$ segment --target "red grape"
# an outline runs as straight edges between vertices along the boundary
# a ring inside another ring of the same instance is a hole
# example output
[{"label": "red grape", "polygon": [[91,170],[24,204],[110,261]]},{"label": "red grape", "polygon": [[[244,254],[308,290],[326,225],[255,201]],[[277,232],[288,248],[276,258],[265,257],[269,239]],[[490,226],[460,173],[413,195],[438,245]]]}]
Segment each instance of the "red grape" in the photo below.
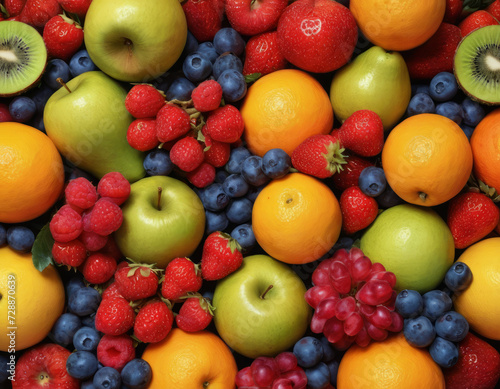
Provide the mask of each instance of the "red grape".
[{"label": "red grape", "polygon": [[350,268],[352,280],[356,283],[364,280],[369,274],[372,267],[372,264],[369,258],[365,256],[361,256],[353,262],[351,268]]},{"label": "red grape", "polygon": [[396,284],[396,277],[394,273],[386,271],[381,271],[370,275],[366,280],[368,281],[374,279],[384,280],[388,282],[391,286],[391,288],[394,288]]},{"label": "red grape", "polygon": [[307,384],[307,377],[303,369],[299,367],[296,368],[290,371],[283,373],[281,377],[289,379],[294,382],[293,383],[293,388],[296,389],[305,389]]},{"label": "red grape", "polygon": [[310,324],[310,328],[312,332],[318,334],[323,332],[325,324],[328,319],[321,319],[317,317],[316,312],[313,313]]},{"label": "red grape", "polygon": [[250,366],[244,368],[239,371],[238,372],[235,378],[235,384],[239,387],[244,387],[253,386],[256,384],[255,383],[252,376],[252,370]]},{"label": "red grape", "polygon": [[373,314],[367,317],[366,317],[369,322],[375,326],[380,329],[386,329],[390,326],[392,322],[392,318],[390,312],[386,307],[380,305],[378,306],[377,306]]},{"label": "red grape", "polygon": [[307,303],[315,310],[320,301],[326,298],[332,297],[339,296],[338,292],[334,289],[332,285],[324,285],[322,286],[314,286],[306,291],[305,296],[304,296]]},{"label": "red grape", "polygon": [[281,377],[277,379],[273,382],[272,389],[292,389],[294,388],[294,384],[292,380],[290,379]]},{"label": "red grape", "polygon": [[356,301],[353,296],[348,296],[348,297],[338,300],[334,309],[335,313],[335,315],[340,321],[344,321],[345,320],[352,314],[357,310]]},{"label": "red grape", "polygon": [[271,386],[273,382],[276,377],[275,373],[271,367],[267,365],[259,365],[252,368],[252,374],[255,384],[261,387]]},{"label": "red grape", "polygon": [[[331,297],[329,298],[323,299],[318,305],[315,311],[315,316],[316,314],[319,319],[328,319],[335,316],[336,314],[336,306],[340,300],[339,298],[335,297]],[[355,306],[355,302],[354,300],[354,304]]]},{"label": "red grape", "polygon": [[330,285],[330,279],[329,270],[327,269],[317,269],[313,272],[312,279],[312,283],[316,286],[326,285]]},{"label": "red grape", "polygon": [[380,329],[370,323],[367,323],[366,326],[367,332],[369,336],[373,339],[377,341],[381,341],[386,339],[388,335],[388,332],[384,329]]},{"label": "red grape", "polygon": [[390,326],[386,329],[392,332],[399,332],[403,330],[404,322],[403,318],[398,312],[392,311],[391,314],[392,322]]},{"label": "red grape", "polygon": [[282,352],[275,357],[275,360],[279,369],[281,373],[292,370],[297,367],[297,359],[295,355],[291,352]]},{"label": "red grape", "polygon": [[329,342],[333,344],[340,340],[344,334],[343,326],[343,322],[334,317],[335,318],[328,319],[325,324],[323,330],[323,334],[325,335]]},{"label": "red grape", "polygon": [[386,281],[373,279],[367,282],[357,291],[356,295],[356,299],[365,304],[372,305],[377,305],[382,304],[390,299],[393,291],[392,287]]},{"label": "red grape", "polygon": [[351,277],[348,269],[345,264],[339,261],[333,261],[330,267],[330,276],[333,287],[341,294],[348,294],[351,289]]},{"label": "red grape", "polygon": [[367,331],[364,325],[356,336],[355,342],[361,347],[365,347],[369,345],[371,341],[371,338],[367,332]]},{"label": "red grape", "polygon": [[354,336],[358,334],[364,326],[364,322],[361,316],[358,312],[355,312],[347,318],[344,322],[344,332],[349,336]]}]

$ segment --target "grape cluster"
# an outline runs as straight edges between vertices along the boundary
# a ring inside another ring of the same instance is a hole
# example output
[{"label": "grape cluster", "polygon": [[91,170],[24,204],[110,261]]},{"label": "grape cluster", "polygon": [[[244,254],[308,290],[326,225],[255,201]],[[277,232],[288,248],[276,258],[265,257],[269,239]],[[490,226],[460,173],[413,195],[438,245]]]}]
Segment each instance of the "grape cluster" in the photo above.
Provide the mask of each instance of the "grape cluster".
[{"label": "grape cluster", "polygon": [[387,338],[389,332],[400,332],[403,327],[403,317],[393,309],[397,294],[393,289],[396,283],[396,278],[394,274],[385,270],[384,266],[379,263],[372,263],[359,248],[353,248],[349,251],[342,249],[336,251],[332,257],[321,262],[312,274],[313,287],[307,290],[305,297],[309,305],[315,309],[310,326],[313,333],[323,333],[328,340],[337,349],[344,350],[354,343],[362,347],[367,346],[372,340],[381,341]]}]

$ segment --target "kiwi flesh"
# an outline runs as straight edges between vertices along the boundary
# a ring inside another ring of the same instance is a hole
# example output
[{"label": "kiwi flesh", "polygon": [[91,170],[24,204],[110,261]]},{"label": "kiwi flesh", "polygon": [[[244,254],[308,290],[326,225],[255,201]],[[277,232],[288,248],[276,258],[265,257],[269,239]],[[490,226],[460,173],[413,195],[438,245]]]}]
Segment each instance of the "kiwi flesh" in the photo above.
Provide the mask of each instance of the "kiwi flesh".
[{"label": "kiwi flesh", "polygon": [[42,37],[38,31],[33,27],[27,24],[16,21],[2,21],[0,24],[0,97],[5,97],[17,95],[22,93],[36,85],[42,76],[47,62],[47,51]]},{"label": "kiwi flesh", "polygon": [[460,87],[465,93],[473,99],[481,103],[491,105],[500,105],[500,25],[493,25],[480,28],[472,32],[462,39],[456,50],[454,58],[454,70],[455,76]]}]

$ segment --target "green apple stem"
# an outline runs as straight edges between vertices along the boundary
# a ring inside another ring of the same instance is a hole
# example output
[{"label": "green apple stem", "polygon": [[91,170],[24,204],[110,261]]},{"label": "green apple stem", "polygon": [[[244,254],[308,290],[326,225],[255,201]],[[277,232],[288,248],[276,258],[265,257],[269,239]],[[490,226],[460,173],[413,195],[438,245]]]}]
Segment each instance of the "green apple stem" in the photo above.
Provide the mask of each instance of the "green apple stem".
[{"label": "green apple stem", "polygon": [[271,285],[269,285],[265,291],[264,291],[260,297],[262,299],[264,299],[266,295],[273,287],[272,283]]},{"label": "green apple stem", "polygon": [[55,80],[61,85],[70,93],[72,92],[62,78],[59,77]]},{"label": "green apple stem", "polygon": [[157,205],[157,209],[160,210],[161,210],[161,199],[162,191],[162,187],[158,187],[158,192]]}]

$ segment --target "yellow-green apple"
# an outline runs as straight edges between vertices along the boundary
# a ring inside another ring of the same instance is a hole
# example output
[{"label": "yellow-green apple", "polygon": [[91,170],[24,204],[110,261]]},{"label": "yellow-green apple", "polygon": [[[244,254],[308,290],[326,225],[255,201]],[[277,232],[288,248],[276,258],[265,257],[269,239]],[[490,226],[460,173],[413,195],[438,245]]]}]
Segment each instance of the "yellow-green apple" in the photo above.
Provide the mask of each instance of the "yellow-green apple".
[{"label": "yellow-green apple", "polygon": [[62,87],[52,94],[45,105],[43,118],[46,132],[57,148],[71,163],[99,178],[111,171],[117,171],[123,174],[125,178],[132,182],[144,177],[145,173],[143,166],[144,154],[132,148],[128,143],[126,135],[129,126],[133,119],[125,108],[124,102],[127,93],[123,87],[115,80],[100,71],[93,71],[83,73],[71,80],[66,85],[68,89]]},{"label": "yellow-green apple", "polygon": [[218,333],[227,344],[238,353],[250,358],[255,358],[259,356],[273,356],[288,349],[303,336],[309,325],[311,310],[304,298],[306,290],[304,283],[296,273],[285,264],[265,255],[253,255],[244,258],[242,266],[237,270],[218,282],[214,291],[213,304],[215,308],[214,321]]},{"label": "yellow-green apple", "polygon": [[86,14],[84,26],[85,33],[84,37],[85,45],[90,57],[99,69],[116,79],[129,82],[144,82],[155,78],[166,72],[177,60],[181,54],[187,39],[187,27],[185,15],[178,0],[150,0],[146,2],[139,0],[93,0]]},{"label": "yellow-green apple", "polygon": [[155,263],[157,267],[165,268],[170,261],[177,257],[188,257],[195,251],[203,236],[205,228],[205,211],[200,199],[194,191],[184,182],[168,176],[150,176],[142,179],[132,184],[130,195],[122,207],[123,219],[122,225],[115,233],[115,240],[123,255],[141,263]]}]

